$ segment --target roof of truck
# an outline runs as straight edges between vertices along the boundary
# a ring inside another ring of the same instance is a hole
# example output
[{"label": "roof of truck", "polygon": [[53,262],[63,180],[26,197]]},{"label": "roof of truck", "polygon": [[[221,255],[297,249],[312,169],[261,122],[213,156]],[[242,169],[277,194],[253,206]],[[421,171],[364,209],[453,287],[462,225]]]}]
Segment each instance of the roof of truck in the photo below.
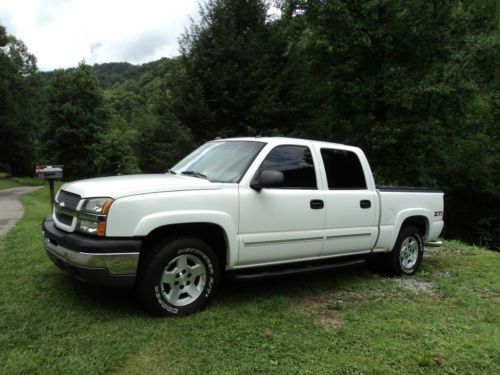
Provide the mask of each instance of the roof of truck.
[{"label": "roof of truck", "polygon": [[225,138],[221,138],[215,139],[221,141],[257,141],[269,143],[278,143],[291,142],[300,144],[301,143],[309,143],[311,142],[321,144],[326,144],[342,146],[349,146],[344,144],[331,142],[322,141],[306,139],[297,138],[289,137],[266,137],[256,136],[254,137],[245,137]]}]

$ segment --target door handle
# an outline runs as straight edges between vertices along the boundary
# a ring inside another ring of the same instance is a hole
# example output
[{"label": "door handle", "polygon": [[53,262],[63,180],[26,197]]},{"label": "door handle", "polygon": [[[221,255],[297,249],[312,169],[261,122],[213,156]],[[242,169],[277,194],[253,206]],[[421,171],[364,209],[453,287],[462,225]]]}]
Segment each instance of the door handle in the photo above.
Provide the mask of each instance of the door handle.
[{"label": "door handle", "polygon": [[361,200],[360,203],[360,207],[364,209],[366,209],[371,207],[371,201],[369,200]]},{"label": "door handle", "polygon": [[324,204],[323,200],[319,200],[315,199],[310,201],[310,208],[313,209],[320,209],[324,208]]}]

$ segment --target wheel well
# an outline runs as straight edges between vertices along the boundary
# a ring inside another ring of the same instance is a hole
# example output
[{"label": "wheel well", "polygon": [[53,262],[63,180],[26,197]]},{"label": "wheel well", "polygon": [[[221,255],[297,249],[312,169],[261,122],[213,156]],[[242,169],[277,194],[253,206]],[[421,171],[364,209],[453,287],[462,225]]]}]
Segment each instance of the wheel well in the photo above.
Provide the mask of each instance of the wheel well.
[{"label": "wheel well", "polygon": [[217,224],[209,223],[187,223],[183,224],[175,224],[163,226],[155,229],[144,238],[142,247],[144,252],[152,248],[154,244],[161,240],[169,237],[190,236],[198,238],[208,244],[215,252],[222,270],[223,270],[226,263],[228,246],[227,237],[223,228]]},{"label": "wheel well", "polygon": [[424,239],[427,233],[428,229],[427,217],[423,216],[413,216],[406,219],[405,219],[401,226],[401,229],[406,226],[408,225],[412,225],[416,227],[420,232],[423,238],[424,236]]}]

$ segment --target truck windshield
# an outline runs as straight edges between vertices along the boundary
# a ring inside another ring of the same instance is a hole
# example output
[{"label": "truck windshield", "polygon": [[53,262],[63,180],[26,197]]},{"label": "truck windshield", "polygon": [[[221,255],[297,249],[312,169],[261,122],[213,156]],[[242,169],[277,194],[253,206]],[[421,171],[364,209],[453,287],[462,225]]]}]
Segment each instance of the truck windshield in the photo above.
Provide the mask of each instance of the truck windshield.
[{"label": "truck windshield", "polygon": [[239,181],[256,156],[265,144],[263,142],[251,141],[212,141],[203,145],[184,158],[171,169],[169,173],[181,174],[201,178],[205,178],[211,181],[224,182],[239,182]]}]

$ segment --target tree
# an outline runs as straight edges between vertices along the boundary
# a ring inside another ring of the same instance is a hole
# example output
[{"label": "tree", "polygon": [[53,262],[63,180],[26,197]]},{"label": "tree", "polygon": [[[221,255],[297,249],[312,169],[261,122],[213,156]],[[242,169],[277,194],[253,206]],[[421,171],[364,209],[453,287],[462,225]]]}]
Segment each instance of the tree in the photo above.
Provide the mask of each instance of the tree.
[{"label": "tree", "polygon": [[56,71],[48,86],[49,121],[48,130],[45,136],[47,143],[47,154],[51,163],[65,165],[65,176],[69,179],[92,176],[96,173],[95,164],[96,156],[94,152],[104,133],[108,114],[105,109],[104,96],[92,67],[82,62],[76,69],[69,71],[60,70]]},{"label": "tree", "polygon": [[301,109],[292,134],[358,145],[367,152],[379,183],[438,186],[446,191],[447,232],[452,236],[497,247],[500,242],[500,194],[498,176],[499,160],[499,73],[498,2],[489,0],[467,2],[457,1],[354,1],[350,0],[304,1],[290,0],[281,2],[283,27],[288,38],[287,54],[289,59],[285,70],[294,82],[288,98],[293,107]]},{"label": "tree", "polygon": [[182,57],[180,74],[172,88],[174,95],[172,109],[183,124],[190,126],[196,139],[205,140],[220,136],[246,135],[250,132],[258,132],[272,126],[266,111],[275,112],[274,104],[276,93],[275,81],[270,78],[278,71],[283,63],[280,49],[284,45],[273,38],[272,28],[267,21],[267,4],[261,0],[211,0],[201,7],[199,24],[193,24],[180,41]]},{"label": "tree", "polygon": [[145,172],[154,173],[164,173],[166,169],[170,168],[183,158],[192,149],[192,141],[191,132],[186,128],[171,114],[169,118],[164,116],[160,119],[149,114],[150,118],[144,122],[145,126],[143,127],[139,137],[140,168]]},{"label": "tree", "polygon": [[0,155],[0,168],[6,169],[12,176],[32,175],[34,171],[34,165],[38,150],[36,140],[44,124],[44,117],[42,89],[42,84],[36,64],[36,59],[28,50],[22,41],[8,34],[4,27],[0,25]]},{"label": "tree", "polygon": [[105,176],[140,173],[140,170],[138,166],[137,159],[130,145],[125,138],[123,140],[123,134],[118,128],[108,128],[105,133],[101,134],[99,139],[94,145],[92,152],[94,156],[94,164],[97,176]]},{"label": "tree", "polygon": [[167,168],[171,167],[193,148],[191,130],[182,124],[171,110],[172,94],[170,87],[173,85],[172,81],[178,74],[179,65],[177,59],[162,59],[160,64],[152,63],[147,65],[153,69],[147,71],[136,80],[128,80],[108,90],[106,96],[110,107],[111,117],[110,127],[119,128],[122,135],[122,141],[128,143],[134,151],[139,168],[145,172],[164,172]]}]

